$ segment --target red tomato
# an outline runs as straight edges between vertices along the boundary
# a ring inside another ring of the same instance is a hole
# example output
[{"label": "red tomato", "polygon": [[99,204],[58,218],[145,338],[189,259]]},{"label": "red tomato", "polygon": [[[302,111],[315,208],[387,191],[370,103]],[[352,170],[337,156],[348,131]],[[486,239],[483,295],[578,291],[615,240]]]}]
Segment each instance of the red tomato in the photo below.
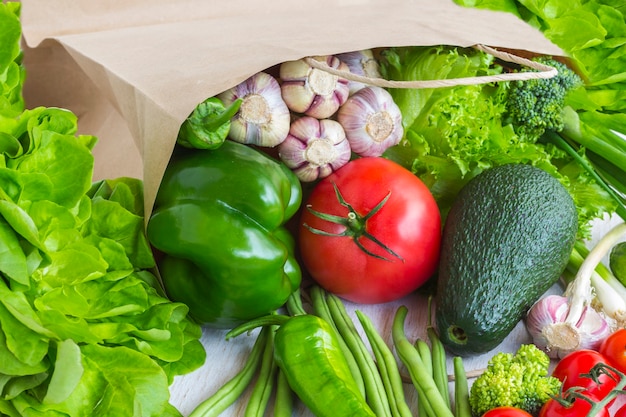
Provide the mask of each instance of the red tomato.
[{"label": "red tomato", "polygon": [[591,378],[580,376],[589,372],[593,366],[599,363],[609,364],[609,360],[597,351],[582,349],[584,350],[575,351],[567,355],[560,360],[551,374],[563,382],[563,391],[575,386],[584,388],[584,394],[590,398],[597,400],[603,399],[617,384],[616,380],[605,374],[601,375],[599,379],[600,383],[595,383]]},{"label": "red tomato", "polygon": [[[438,264],[441,229],[441,221],[439,209],[430,191],[417,176],[396,163],[381,157],[364,157],[352,161],[322,180],[315,186],[304,206],[321,213],[348,218],[351,207],[359,220],[353,221],[354,229],[319,217],[306,208],[302,212],[299,240],[299,246],[303,263],[306,269],[317,283],[328,291],[348,300],[360,303],[382,303],[398,299],[410,293],[425,283],[434,273]],[[334,185],[344,201],[343,205],[337,196]],[[353,232],[355,236],[344,236]]]},{"label": "red tomato", "polygon": [[533,416],[524,410],[518,408],[512,407],[502,406],[504,407],[498,407],[490,410],[481,416],[483,417],[531,417]]},{"label": "red tomato", "polygon": [[[539,417],[586,417],[591,408],[591,404],[583,399],[577,398],[572,404],[571,406],[565,406],[553,399],[548,400],[541,409]],[[609,412],[604,408],[594,416],[599,417],[609,417]]]},{"label": "red tomato", "polygon": [[609,360],[611,365],[621,372],[626,373],[626,329],[621,328],[610,335],[602,342],[598,350],[603,355]]}]

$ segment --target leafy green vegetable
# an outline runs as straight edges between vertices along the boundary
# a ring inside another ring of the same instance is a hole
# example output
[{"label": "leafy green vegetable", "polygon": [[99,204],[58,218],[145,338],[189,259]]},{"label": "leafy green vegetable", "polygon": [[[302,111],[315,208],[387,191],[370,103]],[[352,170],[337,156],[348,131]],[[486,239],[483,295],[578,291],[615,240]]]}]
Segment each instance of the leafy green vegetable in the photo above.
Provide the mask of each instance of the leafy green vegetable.
[{"label": "leafy green vegetable", "polygon": [[[24,69],[21,62],[22,56],[20,47],[21,27],[19,19],[19,15],[21,6],[20,2],[7,2],[0,9],[0,41],[0,82],[0,112],[15,112],[19,113],[24,107],[24,102],[22,94],[22,88],[24,80]],[[5,139],[0,135],[0,145]]]},{"label": "leafy green vegetable", "polygon": [[19,8],[11,3],[0,4],[0,70],[2,83],[0,105],[0,358],[0,414],[10,416],[112,416],[181,416],[169,402],[169,387],[175,376],[189,372],[204,363],[206,353],[199,341],[202,329],[189,319],[187,306],[169,301],[163,294],[156,277],[150,271],[156,264],[144,232],[143,203],[143,184],[139,179],[121,178],[92,183],[95,137],[77,134],[77,117],[66,109],[41,107],[25,110],[21,98],[23,76],[15,46],[20,40]]},{"label": "leafy green vegetable", "polygon": [[622,1],[614,0],[455,0],[459,5],[511,12],[537,28],[550,40],[561,48],[569,58],[570,64],[583,78],[584,88],[577,89],[566,97],[566,112],[564,130],[559,134],[567,145],[590,161],[592,169],[611,189],[616,203],[616,214],[626,218],[626,127],[626,9]]},{"label": "leafy green vegetable", "polygon": [[[615,204],[607,193],[566,153],[552,144],[537,142],[538,137],[517,133],[507,110],[511,83],[499,83],[434,89],[396,89],[390,91],[403,115],[405,136],[399,145],[387,151],[386,156],[413,170],[430,187],[445,217],[459,190],[472,178],[487,168],[510,163],[532,164],[552,174],[568,189],[578,208],[581,235],[588,233],[590,220],[614,209]],[[499,73],[504,69],[495,63],[493,57],[473,49],[437,46],[391,48],[385,52],[381,64],[381,70],[385,76],[398,80],[458,77],[469,77]]]}]

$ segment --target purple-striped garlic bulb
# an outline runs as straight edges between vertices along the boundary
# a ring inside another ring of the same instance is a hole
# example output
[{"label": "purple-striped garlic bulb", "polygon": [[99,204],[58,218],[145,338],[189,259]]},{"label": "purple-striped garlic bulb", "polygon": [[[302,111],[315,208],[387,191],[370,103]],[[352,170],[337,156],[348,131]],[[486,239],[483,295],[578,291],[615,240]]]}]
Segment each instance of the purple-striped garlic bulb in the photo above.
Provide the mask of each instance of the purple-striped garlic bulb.
[{"label": "purple-striped garlic bulb", "polygon": [[[381,75],[378,62],[375,58],[372,50],[369,49],[338,54],[335,56],[348,65],[350,72],[354,74],[371,78],[381,78]],[[348,83],[350,95],[363,88],[367,85],[357,81],[349,80],[349,85]]]},{"label": "purple-striped garlic bulb", "polygon": [[285,139],[289,130],[291,119],[290,111],[282,98],[280,85],[274,77],[264,72],[259,72],[238,85],[218,95],[226,107],[239,98],[243,99],[239,110],[231,120],[229,138],[239,143],[250,144],[266,147],[275,147]]},{"label": "purple-striped garlic bulb", "polygon": [[388,91],[383,88],[375,86],[369,86],[361,89],[351,96],[340,108],[337,115],[337,119],[344,129],[353,152],[363,157],[376,157],[382,155],[386,149],[399,143],[403,135],[402,116],[399,108]]},{"label": "purple-striped garlic bulb", "polygon": [[[294,112],[321,119],[330,118],[346,100],[349,94],[348,80],[323,70],[310,66],[306,61],[302,60],[290,61],[281,64],[279,70],[279,77],[281,81],[282,96],[289,109]],[[325,62],[330,68],[349,72],[349,67],[334,56],[319,56],[313,58],[321,62]]]},{"label": "purple-striped garlic bulb", "polygon": [[278,147],[279,157],[296,175],[302,182],[310,182],[325,177],[347,163],[351,157],[351,150],[343,129],[339,123],[330,119],[319,119],[309,116],[303,116],[292,123],[288,136]]}]

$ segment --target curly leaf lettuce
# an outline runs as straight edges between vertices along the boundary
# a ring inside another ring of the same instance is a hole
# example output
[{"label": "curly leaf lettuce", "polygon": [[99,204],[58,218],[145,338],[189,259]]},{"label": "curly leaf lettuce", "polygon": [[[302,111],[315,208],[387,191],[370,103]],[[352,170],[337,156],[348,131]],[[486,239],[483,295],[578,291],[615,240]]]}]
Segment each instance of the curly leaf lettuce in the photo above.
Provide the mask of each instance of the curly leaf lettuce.
[{"label": "curly leaf lettuce", "polygon": [[626,111],[626,9],[622,0],[455,0],[459,5],[511,12],[536,27],[550,40],[560,47],[567,55],[573,68],[577,70],[584,79],[584,87],[568,96],[565,104],[572,110],[565,130],[559,134],[572,149],[589,159],[592,168],[603,181],[617,203],[616,214],[626,219],[626,184],[623,179],[626,174],[626,124],[624,118]]},{"label": "curly leaf lettuce", "polygon": [[[430,188],[445,218],[460,189],[474,176],[491,167],[511,163],[531,164],[541,168],[558,178],[569,191],[578,207],[581,234],[587,233],[589,220],[598,217],[613,208],[613,203],[603,190],[587,177],[586,173],[580,168],[562,151],[550,144],[539,143],[534,139],[517,135],[513,126],[504,121],[508,88],[508,83],[499,83],[431,89],[396,89],[390,91],[403,115],[405,134],[399,145],[388,150],[385,156],[398,162],[415,172]],[[381,64],[383,73],[394,80],[409,80],[434,78],[438,76],[469,77],[500,72],[503,68],[494,64],[494,58],[477,50],[462,48],[437,46],[391,48],[385,52]]]}]

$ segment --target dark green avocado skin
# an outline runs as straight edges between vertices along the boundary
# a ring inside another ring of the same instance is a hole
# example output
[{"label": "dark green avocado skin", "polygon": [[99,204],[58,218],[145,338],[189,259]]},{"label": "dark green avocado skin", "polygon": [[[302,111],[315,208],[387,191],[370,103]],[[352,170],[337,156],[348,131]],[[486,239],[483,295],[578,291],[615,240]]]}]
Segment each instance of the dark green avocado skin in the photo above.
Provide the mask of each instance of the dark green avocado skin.
[{"label": "dark green avocado skin", "polygon": [[435,300],[435,315],[437,328],[443,343],[451,353],[462,356],[484,353],[493,349],[507,336],[524,316],[529,307],[557,282],[567,263],[577,235],[577,211],[571,196],[558,180],[539,168],[522,164],[509,164],[488,169],[468,182],[459,194],[446,219],[442,236],[441,256]]}]

